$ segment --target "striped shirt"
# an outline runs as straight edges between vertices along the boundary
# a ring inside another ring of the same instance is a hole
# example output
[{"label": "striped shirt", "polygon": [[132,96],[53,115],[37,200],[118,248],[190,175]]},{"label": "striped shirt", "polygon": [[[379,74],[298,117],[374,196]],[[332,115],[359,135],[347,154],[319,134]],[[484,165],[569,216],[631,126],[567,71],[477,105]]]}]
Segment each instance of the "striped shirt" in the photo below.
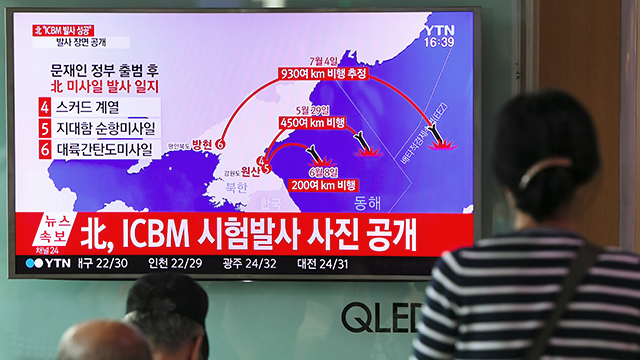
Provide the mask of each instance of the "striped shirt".
[{"label": "striped shirt", "polygon": [[[422,320],[418,327],[418,337],[413,341],[414,354],[410,359],[514,359],[520,357],[553,309],[571,260],[584,241],[578,234],[559,229],[539,228],[504,235],[478,241],[475,246],[445,253],[434,268],[431,281],[426,291],[426,300],[422,308]],[[557,358],[570,359],[640,359],[640,257],[614,248],[600,254],[565,312],[549,342],[549,346],[543,359]]]}]

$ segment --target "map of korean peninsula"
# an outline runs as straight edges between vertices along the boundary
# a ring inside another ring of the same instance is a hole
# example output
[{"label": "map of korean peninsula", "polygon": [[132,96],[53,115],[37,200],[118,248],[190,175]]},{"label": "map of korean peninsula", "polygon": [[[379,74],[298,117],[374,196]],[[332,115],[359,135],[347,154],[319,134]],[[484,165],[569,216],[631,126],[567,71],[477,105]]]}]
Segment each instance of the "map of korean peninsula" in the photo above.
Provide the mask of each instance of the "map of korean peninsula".
[{"label": "map of korean peninsula", "polygon": [[[432,13],[400,51],[391,57],[369,61],[361,60],[358,48],[345,48],[335,55],[335,65],[327,63],[328,56],[318,62],[310,55],[307,62],[292,64],[283,52],[271,52],[268,56],[280,56],[281,68],[324,72],[321,81],[282,79],[279,68],[272,68],[271,81],[255,82],[254,89],[224,119],[208,119],[210,127],[181,140],[190,148],[169,149],[164,139],[161,159],[102,160],[94,159],[53,160],[47,171],[58,192],[67,189],[76,196],[72,211],[226,212],[381,213],[454,213],[473,212],[473,39],[471,25],[461,17],[470,15],[451,13]],[[173,99],[162,93],[163,131],[167,123],[189,127],[190,117],[165,115],[164,106],[172,106]],[[301,180],[322,180],[331,185],[330,191],[294,188]],[[193,148],[194,140],[209,140],[215,145],[208,150]],[[306,127],[282,127],[287,119],[301,121]],[[213,97],[210,103],[191,104],[206,113],[206,108],[217,106]],[[229,53],[229,63],[245,61]],[[242,66],[230,66],[226,71],[241,71]],[[225,84],[211,84],[220,92]],[[310,121],[322,122],[318,127],[309,126]],[[350,190],[337,186],[356,186]],[[274,48],[278,40],[270,40]],[[318,38],[313,41],[329,41]]]}]

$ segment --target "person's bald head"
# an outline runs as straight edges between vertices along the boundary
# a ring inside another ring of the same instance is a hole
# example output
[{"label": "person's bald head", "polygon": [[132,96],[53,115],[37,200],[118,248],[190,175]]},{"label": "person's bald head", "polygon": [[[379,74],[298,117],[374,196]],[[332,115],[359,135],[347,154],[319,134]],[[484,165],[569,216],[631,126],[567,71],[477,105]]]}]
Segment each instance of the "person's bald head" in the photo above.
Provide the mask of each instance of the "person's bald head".
[{"label": "person's bald head", "polygon": [[150,350],[145,337],[136,329],[119,321],[111,320],[93,320],[74,325],[65,332],[60,341],[57,360],[151,360]]}]

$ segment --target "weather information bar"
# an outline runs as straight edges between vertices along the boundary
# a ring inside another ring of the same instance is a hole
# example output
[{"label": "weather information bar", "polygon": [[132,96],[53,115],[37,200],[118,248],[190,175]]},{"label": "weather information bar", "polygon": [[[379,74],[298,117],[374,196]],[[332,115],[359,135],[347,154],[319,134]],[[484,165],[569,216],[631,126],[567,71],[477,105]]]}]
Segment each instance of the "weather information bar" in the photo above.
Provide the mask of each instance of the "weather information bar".
[{"label": "weather information bar", "polygon": [[373,261],[365,257],[338,257],[316,256],[312,257],[278,256],[265,257],[232,255],[220,256],[204,255],[182,256],[143,256],[139,255],[125,256],[54,256],[35,257],[21,256],[16,257],[18,273],[36,276],[44,274],[57,275],[71,275],[77,278],[99,275],[121,275],[145,273],[165,270],[185,272],[203,277],[214,274],[221,278],[236,279],[240,278],[267,279],[274,275],[290,275],[294,278],[304,279],[308,277],[321,279],[334,278],[350,278],[354,276],[373,278],[380,276],[403,278],[414,276],[416,272],[430,272],[437,258],[412,257],[406,258],[386,257]]}]

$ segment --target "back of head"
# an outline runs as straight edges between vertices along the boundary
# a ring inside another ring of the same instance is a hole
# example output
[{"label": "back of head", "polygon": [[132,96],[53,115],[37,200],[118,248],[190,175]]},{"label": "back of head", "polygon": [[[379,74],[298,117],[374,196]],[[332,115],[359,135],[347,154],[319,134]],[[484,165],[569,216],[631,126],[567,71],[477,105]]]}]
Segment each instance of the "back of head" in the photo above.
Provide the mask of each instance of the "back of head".
[{"label": "back of head", "polygon": [[126,314],[123,321],[139,329],[148,339],[153,353],[174,354],[180,351],[193,342],[195,338],[202,337],[201,354],[203,360],[208,358],[208,341],[205,329],[205,320],[208,309],[208,297],[204,289],[188,276],[170,272],[164,272],[145,275],[136,281],[128,294]]},{"label": "back of head", "polygon": [[57,360],[151,360],[151,353],[145,338],[138,330],[121,322],[112,320],[94,320],[74,325],[63,334],[59,346]]},{"label": "back of head", "polygon": [[585,108],[575,99],[567,93],[557,90],[544,90],[539,92],[519,95],[507,103],[501,111],[494,147],[493,160],[494,170],[498,181],[510,191],[514,198],[516,207],[529,214],[539,222],[546,220],[554,216],[560,207],[571,200],[577,188],[587,182],[596,174],[600,164],[596,133],[591,117]]}]

